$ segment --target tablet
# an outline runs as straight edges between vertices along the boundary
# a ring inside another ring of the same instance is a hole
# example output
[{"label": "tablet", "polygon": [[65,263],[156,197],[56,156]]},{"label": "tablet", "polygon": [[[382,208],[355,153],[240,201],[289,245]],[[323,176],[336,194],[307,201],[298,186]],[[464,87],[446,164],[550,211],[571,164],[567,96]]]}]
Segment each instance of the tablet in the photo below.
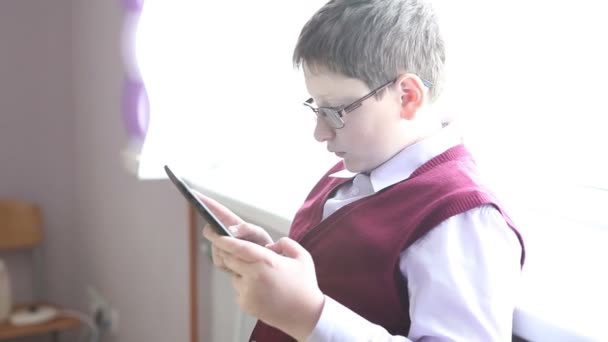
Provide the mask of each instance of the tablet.
[{"label": "tablet", "polygon": [[199,198],[191,191],[189,186],[180,178],[175,175],[167,165],[165,165],[164,168],[169,178],[172,182],[187,200],[187,201],[193,205],[198,212],[205,220],[217,233],[221,235],[233,237],[233,236],[230,232]]}]

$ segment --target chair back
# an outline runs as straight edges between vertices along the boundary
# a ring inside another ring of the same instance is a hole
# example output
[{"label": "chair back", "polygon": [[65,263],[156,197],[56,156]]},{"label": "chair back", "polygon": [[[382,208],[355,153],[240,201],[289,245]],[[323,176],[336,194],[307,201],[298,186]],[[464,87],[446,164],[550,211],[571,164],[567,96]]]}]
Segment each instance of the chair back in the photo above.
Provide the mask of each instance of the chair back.
[{"label": "chair back", "polygon": [[12,200],[4,200],[0,199],[0,249],[18,249],[33,248],[37,246],[41,243],[43,237],[42,228],[41,210],[38,206],[30,203]]}]

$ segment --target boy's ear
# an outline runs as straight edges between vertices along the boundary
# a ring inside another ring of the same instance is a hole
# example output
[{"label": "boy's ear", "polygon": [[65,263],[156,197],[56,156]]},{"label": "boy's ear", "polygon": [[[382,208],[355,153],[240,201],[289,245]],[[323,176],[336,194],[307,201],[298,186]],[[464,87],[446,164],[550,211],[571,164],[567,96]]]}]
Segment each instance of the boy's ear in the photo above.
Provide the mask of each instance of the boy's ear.
[{"label": "boy's ear", "polygon": [[409,120],[414,119],[418,110],[424,103],[426,95],[425,87],[420,78],[413,74],[406,74],[400,75],[396,82],[398,88],[398,92],[400,96],[401,110],[400,117]]}]

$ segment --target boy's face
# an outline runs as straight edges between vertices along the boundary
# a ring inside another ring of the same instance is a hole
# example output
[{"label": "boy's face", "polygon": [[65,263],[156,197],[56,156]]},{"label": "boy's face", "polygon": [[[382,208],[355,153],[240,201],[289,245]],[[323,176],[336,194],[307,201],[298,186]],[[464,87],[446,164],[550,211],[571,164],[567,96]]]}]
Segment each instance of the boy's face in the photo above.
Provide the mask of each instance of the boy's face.
[{"label": "boy's face", "polygon": [[[327,143],[327,150],[343,158],[346,169],[355,173],[370,171],[389,159],[403,148],[408,145],[407,123],[403,116],[403,97],[398,84],[391,84],[384,92],[381,100],[371,97],[362,102],[361,106],[343,116],[344,128],[334,129],[323,119],[318,119],[315,127],[314,136],[317,141]],[[307,89],[314,100],[315,107],[337,107],[348,105],[366,95],[371,91],[363,81],[332,72],[323,67],[315,66],[311,69],[304,65],[304,76]]]}]

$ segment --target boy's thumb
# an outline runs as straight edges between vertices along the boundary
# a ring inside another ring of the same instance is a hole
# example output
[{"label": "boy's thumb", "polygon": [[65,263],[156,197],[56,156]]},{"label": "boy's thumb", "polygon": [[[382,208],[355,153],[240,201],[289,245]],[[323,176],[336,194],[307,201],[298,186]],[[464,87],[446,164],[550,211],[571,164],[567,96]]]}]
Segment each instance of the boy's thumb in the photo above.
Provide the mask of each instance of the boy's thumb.
[{"label": "boy's thumb", "polygon": [[284,256],[296,259],[303,255],[306,251],[300,244],[293,240],[287,237],[283,237],[276,242],[272,244],[267,245],[267,248],[275,252]]}]

